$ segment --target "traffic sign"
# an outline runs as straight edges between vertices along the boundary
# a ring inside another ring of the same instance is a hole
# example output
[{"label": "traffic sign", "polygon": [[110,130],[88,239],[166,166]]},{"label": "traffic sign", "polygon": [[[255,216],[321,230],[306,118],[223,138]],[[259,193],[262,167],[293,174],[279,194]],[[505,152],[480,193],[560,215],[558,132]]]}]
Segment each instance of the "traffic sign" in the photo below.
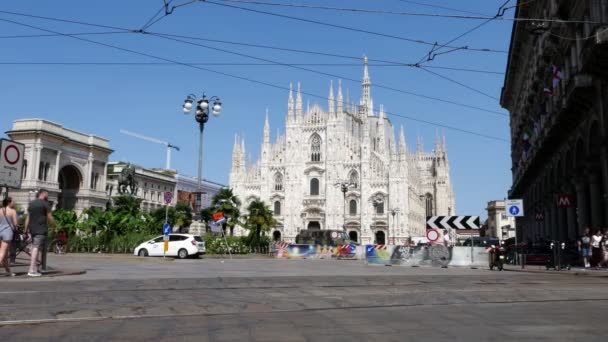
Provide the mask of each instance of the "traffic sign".
[{"label": "traffic sign", "polygon": [[567,208],[572,206],[572,200],[570,195],[565,194],[562,194],[558,195],[558,204],[557,202],[558,207]]},{"label": "traffic sign", "polygon": [[163,235],[167,236],[169,235],[171,231],[171,227],[170,224],[166,223],[163,226]]},{"label": "traffic sign", "polygon": [[461,230],[466,229],[480,229],[480,221],[479,216],[428,216],[427,219],[427,229],[434,229],[438,230],[451,229]]},{"label": "traffic sign", "polygon": [[507,200],[505,205],[506,211],[506,216],[513,217],[523,217],[524,215],[523,200],[521,199],[509,199],[511,200]]},{"label": "traffic sign", "polygon": [[171,204],[173,197],[173,193],[168,191],[164,193],[164,198],[166,205]]},{"label": "traffic sign", "polygon": [[439,232],[435,229],[429,229],[428,231],[427,229],[426,235],[427,239],[431,242],[434,242],[438,240],[440,235]]},{"label": "traffic sign", "polygon": [[0,139],[0,186],[7,186],[11,188],[21,188],[21,179],[24,156],[24,145],[7,139]]},{"label": "traffic sign", "polygon": [[218,212],[214,214],[213,215],[213,220],[214,220],[216,225],[219,224],[220,224],[226,221],[226,219],[223,214],[222,212]]}]

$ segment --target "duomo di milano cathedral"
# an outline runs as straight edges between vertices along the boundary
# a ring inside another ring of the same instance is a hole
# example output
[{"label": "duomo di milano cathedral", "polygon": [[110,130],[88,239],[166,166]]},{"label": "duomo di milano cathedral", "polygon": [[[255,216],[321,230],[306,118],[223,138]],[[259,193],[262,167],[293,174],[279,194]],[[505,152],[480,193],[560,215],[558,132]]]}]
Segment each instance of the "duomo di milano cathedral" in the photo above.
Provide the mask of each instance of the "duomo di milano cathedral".
[{"label": "duomo di milano cathedral", "polygon": [[[367,58],[365,57],[361,99],[358,106],[345,103],[340,82],[335,97],[333,87],[330,82],[327,111],[315,104],[304,111],[299,83],[294,101],[293,90],[289,93],[285,132],[271,143],[270,126],[266,115],[260,159],[256,163],[246,162],[245,141],[237,136],[234,146],[229,186],[242,201],[241,212],[245,213],[247,205],[256,198],[265,201],[273,211],[278,224],[271,230],[273,238],[291,242],[302,229],[319,230],[345,228],[352,240],[362,243],[403,243],[407,237],[424,237],[426,216],[437,215],[453,215],[455,211],[454,196],[449,174],[449,165],[445,140],[438,137],[433,152],[424,152],[420,138],[415,152],[408,149],[402,126],[396,139],[393,126],[380,105],[379,112],[374,112]],[[241,235],[248,232],[239,226],[234,233]],[[350,182],[347,192],[339,184]]]}]

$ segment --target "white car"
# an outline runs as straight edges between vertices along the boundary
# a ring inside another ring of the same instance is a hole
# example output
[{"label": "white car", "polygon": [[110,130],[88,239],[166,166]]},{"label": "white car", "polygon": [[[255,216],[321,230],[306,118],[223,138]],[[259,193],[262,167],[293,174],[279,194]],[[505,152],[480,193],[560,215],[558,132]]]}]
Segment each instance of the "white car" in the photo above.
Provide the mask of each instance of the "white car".
[{"label": "white car", "polygon": [[151,256],[163,256],[163,255],[175,257],[182,259],[190,257],[197,257],[200,255],[205,254],[206,250],[205,244],[203,240],[200,236],[189,234],[169,234],[168,250],[164,255],[164,237],[160,236],[148,241],[142,243],[134,249],[134,255],[142,257]]}]

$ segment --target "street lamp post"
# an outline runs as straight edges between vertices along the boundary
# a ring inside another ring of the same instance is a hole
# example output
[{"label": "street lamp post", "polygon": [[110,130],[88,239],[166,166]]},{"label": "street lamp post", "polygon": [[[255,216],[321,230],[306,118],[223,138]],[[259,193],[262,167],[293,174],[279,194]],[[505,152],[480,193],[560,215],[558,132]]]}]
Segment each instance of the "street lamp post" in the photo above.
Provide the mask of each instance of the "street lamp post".
[{"label": "street lamp post", "polygon": [[343,213],[343,220],[344,222],[343,227],[343,231],[347,232],[346,231],[346,215],[347,217],[346,208],[347,208],[346,203],[346,195],[350,187],[351,189],[357,185],[353,183],[346,181],[340,181],[333,185],[337,188],[341,188],[340,189],[343,194],[343,204],[344,208]]},{"label": "street lamp post", "polygon": [[193,106],[193,102],[196,100],[197,104],[196,108],[195,117],[196,122],[199,124],[199,157],[198,166],[197,191],[202,205],[202,199],[200,199],[200,195],[202,192],[202,172],[203,150],[203,137],[204,127],[209,118],[209,110],[210,108],[209,101],[213,101],[213,105],[211,107],[213,115],[217,117],[220,115],[222,104],[218,96],[212,96],[208,100],[203,92],[202,97],[197,100],[195,94],[189,94],[183,104],[183,112],[186,114],[190,114]]},{"label": "street lamp post", "polygon": [[[394,208],[392,208],[391,211],[390,211],[393,218],[393,234],[393,245],[394,243],[394,236],[396,235],[396,231],[398,227],[398,220],[396,225],[395,223],[395,217],[397,214],[397,221],[398,219],[398,214],[400,213],[400,209],[396,207]],[[390,232],[390,225],[389,227],[389,234]],[[390,244],[390,241],[389,242]]]}]

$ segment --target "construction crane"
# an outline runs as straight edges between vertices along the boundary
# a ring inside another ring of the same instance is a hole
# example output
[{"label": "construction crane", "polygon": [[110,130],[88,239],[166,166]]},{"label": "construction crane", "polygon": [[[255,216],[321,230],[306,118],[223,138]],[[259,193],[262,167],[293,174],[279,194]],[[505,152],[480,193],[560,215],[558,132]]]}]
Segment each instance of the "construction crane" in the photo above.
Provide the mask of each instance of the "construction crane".
[{"label": "construction crane", "polygon": [[159,144],[165,145],[166,147],[166,169],[170,171],[171,157],[171,149],[175,149],[176,151],[180,151],[180,148],[168,142],[153,138],[149,137],[136,133],[121,129],[120,132],[126,135],[127,135],[143,140]]}]

